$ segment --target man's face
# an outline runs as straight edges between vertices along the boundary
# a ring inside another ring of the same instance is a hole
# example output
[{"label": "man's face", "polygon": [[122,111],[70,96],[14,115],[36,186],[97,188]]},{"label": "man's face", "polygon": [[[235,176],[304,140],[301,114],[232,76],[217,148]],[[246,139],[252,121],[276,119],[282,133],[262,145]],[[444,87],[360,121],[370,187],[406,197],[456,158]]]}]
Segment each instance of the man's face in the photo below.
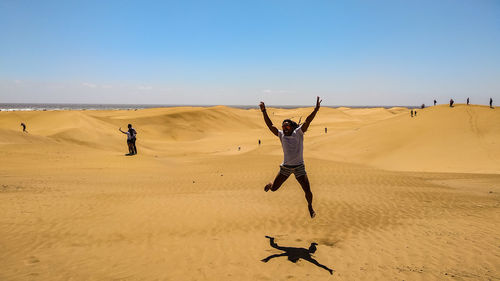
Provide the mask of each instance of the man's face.
[{"label": "man's face", "polygon": [[288,136],[292,134],[293,130],[292,132],[292,127],[290,123],[288,122],[284,122],[282,125],[283,133]]}]

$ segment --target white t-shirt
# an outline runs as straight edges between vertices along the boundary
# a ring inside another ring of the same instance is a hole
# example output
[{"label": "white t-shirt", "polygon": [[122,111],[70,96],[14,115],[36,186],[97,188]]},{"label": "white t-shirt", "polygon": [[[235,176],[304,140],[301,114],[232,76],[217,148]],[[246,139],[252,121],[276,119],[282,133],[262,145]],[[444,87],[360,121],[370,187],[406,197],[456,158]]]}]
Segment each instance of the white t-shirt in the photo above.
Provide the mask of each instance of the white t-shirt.
[{"label": "white t-shirt", "polygon": [[299,125],[293,132],[290,136],[285,136],[282,130],[278,130],[278,136],[282,144],[284,155],[284,160],[282,165],[300,165],[304,163],[303,158],[303,137],[304,133]]}]

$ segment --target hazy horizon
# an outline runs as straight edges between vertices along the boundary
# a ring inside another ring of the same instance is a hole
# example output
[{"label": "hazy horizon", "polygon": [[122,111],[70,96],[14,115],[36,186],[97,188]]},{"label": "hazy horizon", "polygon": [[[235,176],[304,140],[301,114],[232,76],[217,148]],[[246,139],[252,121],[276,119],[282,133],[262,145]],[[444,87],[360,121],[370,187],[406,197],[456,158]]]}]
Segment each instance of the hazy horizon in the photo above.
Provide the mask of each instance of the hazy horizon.
[{"label": "hazy horizon", "polygon": [[[26,109],[31,107],[36,110],[44,108],[51,109],[108,109],[112,108],[119,109],[141,109],[152,108],[175,107],[214,107],[221,106],[237,108],[249,109],[253,108],[258,109],[260,105],[256,104],[253,105],[249,104],[158,104],[145,104],[123,103],[0,103],[0,110],[5,109]],[[391,108],[396,107],[417,108],[421,108],[421,105],[384,105],[322,105],[322,107],[335,108],[343,107],[356,108]],[[301,104],[291,105],[270,104],[266,104],[267,107],[290,109],[298,108],[313,107],[314,105]],[[486,103],[480,104],[471,103],[471,105],[477,105],[490,106]],[[435,105],[448,105],[448,103],[438,103]],[[425,104],[425,107],[429,107],[434,106],[431,104]],[[456,105],[466,103],[455,102]]]}]

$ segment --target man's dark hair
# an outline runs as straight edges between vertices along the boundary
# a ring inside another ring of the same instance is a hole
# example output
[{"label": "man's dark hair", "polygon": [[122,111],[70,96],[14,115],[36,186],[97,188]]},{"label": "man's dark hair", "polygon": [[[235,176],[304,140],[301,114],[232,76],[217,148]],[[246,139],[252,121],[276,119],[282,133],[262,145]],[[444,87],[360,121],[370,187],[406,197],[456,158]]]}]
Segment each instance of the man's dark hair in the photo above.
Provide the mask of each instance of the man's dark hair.
[{"label": "man's dark hair", "polygon": [[131,128],[133,126],[130,124],[128,124],[128,128]]},{"label": "man's dark hair", "polygon": [[285,121],[284,119],[282,123],[283,125],[286,121],[287,122],[291,125],[292,131],[296,129],[299,125],[297,123],[290,119],[285,119]]}]

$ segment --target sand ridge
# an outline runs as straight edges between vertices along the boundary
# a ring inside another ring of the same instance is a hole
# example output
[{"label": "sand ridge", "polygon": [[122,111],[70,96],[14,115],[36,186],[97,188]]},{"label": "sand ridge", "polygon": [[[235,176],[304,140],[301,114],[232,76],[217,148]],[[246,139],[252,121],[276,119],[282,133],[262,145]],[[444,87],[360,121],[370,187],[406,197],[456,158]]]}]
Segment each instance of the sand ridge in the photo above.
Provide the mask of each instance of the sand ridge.
[{"label": "sand ridge", "polygon": [[[308,216],[304,194],[292,177],[275,193],[264,193],[263,188],[277,173],[283,157],[279,140],[267,130],[259,109],[237,109],[220,106],[207,108],[189,107],[139,110],[89,111],[0,112],[0,250],[0,280],[394,280],[500,280],[499,230],[500,216],[499,111],[482,106],[458,105],[454,108],[439,106],[418,110],[418,117],[411,118],[406,108],[383,109],[321,108],[305,137],[304,157],[313,192],[317,217],[311,220]],[[263,264],[260,259],[280,252],[270,246],[266,235],[274,237],[280,246],[306,248],[314,242],[319,244],[313,258],[336,271],[332,274],[304,260],[293,263],[281,256]],[[126,157],[125,137],[117,130],[131,122],[138,131],[138,156]],[[285,109],[269,108],[268,113],[276,126],[285,118],[304,119],[313,108]],[[21,133],[20,122],[26,122],[29,133]]]}]

